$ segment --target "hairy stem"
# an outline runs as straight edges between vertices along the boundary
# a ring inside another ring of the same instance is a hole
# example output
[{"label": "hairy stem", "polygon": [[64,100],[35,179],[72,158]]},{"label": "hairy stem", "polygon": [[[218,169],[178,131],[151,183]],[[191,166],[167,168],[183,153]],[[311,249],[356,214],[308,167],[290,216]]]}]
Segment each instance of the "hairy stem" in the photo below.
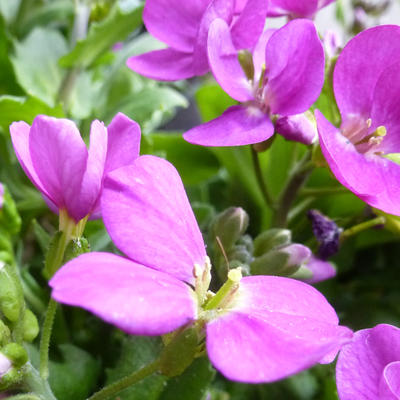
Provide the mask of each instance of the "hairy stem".
[{"label": "hairy stem", "polygon": [[340,241],[342,242],[348,238],[361,232],[374,227],[385,224],[386,220],[384,216],[380,216],[375,218],[356,225],[343,231],[340,236]]}]

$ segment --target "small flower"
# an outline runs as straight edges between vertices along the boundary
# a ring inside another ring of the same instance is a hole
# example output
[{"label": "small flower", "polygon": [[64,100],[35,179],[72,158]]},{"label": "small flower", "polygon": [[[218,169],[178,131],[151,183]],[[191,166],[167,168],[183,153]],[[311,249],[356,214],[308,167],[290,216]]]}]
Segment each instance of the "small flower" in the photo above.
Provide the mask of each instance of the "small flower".
[{"label": "small flower", "polygon": [[168,45],[166,49],[153,51],[129,58],[126,65],[134,71],[149,78],[161,80],[174,80],[185,79],[206,73],[210,70],[207,54],[207,36],[210,25],[214,19],[220,18],[228,25],[237,49],[251,49],[255,44],[264,27],[268,4],[267,0],[249,0],[245,2],[239,0],[236,5],[235,0],[207,0],[203,1],[187,0],[183,2],[179,0],[146,0],[143,16],[143,20],[147,29],[152,35]]},{"label": "small flower", "polygon": [[398,72],[400,67],[400,27],[387,25],[368,29],[349,41],[338,58],[333,77],[333,88],[342,119],[341,125],[339,129],[326,120],[320,112],[316,111],[316,115],[321,149],[332,171],[338,180],[351,191],[368,204],[389,214],[400,215],[400,165],[394,161],[400,151],[399,133],[400,125],[400,104],[398,100],[400,89],[400,81]]},{"label": "small flower", "polygon": [[318,11],[329,4],[336,0],[270,0],[270,5],[268,11],[268,16],[278,17],[286,15],[292,18],[313,18]]},{"label": "small flower", "polygon": [[205,346],[212,364],[229,379],[245,382],[268,382],[278,380],[321,362],[331,362],[341,345],[353,335],[348,328],[338,326],[338,318],[334,310],[320,293],[309,285],[292,279],[269,276],[252,276],[241,278],[240,269],[230,270],[227,281],[215,295],[208,290],[211,277],[203,239],[178,173],[169,162],[153,156],[143,156],[136,159],[133,165],[118,169],[107,176],[101,202],[103,218],[108,231],[116,246],[130,258],[104,253],[91,253],[82,255],[68,263],[57,272],[50,282],[53,298],[62,303],[82,307],[131,334],[142,335],[162,335],[189,324],[201,330],[199,349]]},{"label": "small flower", "polygon": [[[238,53],[234,45],[228,25],[222,19],[216,19],[210,26],[208,41],[208,51],[211,68],[216,80],[227,93],[242,104],[230,107],[218,118],[196,127],[185,133],[184,138],[190,143],[208,146],[234,146],[258,143],[266,140],[274,134],[274,125],[272,121],[278,117],[288,117],[305,112],[319,96],[324,80],[324,50],[313,23],[308,20],[297,20],[290,22],[278,30],[266,30],[261,36],[252,54],[244,52]],[[304,142],[305,135],[308,143],[313,140],[308,130],[304,135],[304,122],[298,140]]]},{"label": "small flower", "polygon": [[361,330],[355,333],[352,341],[343,347],[339,355],[336,370],[336,381],[340,400],[395,400],[400,398],[400,329],[390,325],[382,324],[374,327],[374,328]]},{"label": "small flower", "polygon": [[42,194],[50,208],[55,212],[66,211],[69,217],[77,222],[89,215],[93,218],[99,218],[99,200],[105,174],[115,169],[133,162],[139,156],[140,134],[139,125],[121,113],[115,116],[110,125],[106,128],[103,123],[96,120],[92,123],[90,137],[90,146],[88,150],[76,126],[72,121],[40,115],[35,118],[31,127],[26,122],[14,122],[10,127],[11,137],[15,152],[22,167],[29,178]]}]

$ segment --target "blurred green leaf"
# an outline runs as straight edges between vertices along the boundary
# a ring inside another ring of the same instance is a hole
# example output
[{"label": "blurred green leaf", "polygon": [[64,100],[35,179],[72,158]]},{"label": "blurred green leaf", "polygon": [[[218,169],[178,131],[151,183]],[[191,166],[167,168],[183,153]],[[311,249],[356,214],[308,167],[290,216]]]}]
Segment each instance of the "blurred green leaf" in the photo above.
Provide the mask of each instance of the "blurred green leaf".
[{"label": "blurred green leaf", "polygon": [[37,98],[33,97],[0,96],[0,126],[4,132],[8,133],[10,124],[14,121],[24,121],[31,125],[34,118],[39,114],[44,114],[57,117],[64,117],[61,106],[51,107]]},{"label": "blurred green leaf", "polygon": [[[157,338],[134,336],[122,336],[120,356],[114,368],[106,370],[107,377],[106,384],[110,384],[128,375],[155,360],[159,355],[161,348],[161,341]],[[122,400],[158,400],[159,396],[163,389],[166,377],[159,375],[152,375],[131,387],[119,393],[118,398]]]},{"label": "blurred green leaf", "polygon": [[38,98],[50,106],[54,106],[59,89],[63,76],[63,71],[59,68],[58,63],[59,58],[67,52],[67,45],[65,39],[58,31],[45,28],[35,28],[22,42],[15,42],[15,54],[12,58],[12,61],[18,82],[25,91],[30,95]]},{"label": "blurred green leaf", "polygon": [[215,371],[206,357],[202,357],[194,361],[193,363],[183,374],[168,381],[165,389],[158,400],[176,400],[179,393],[179,398],[187,400],[200,400],[204,399],[209,385],[215,376]]},{"label": "blurred green leaf", "polygon": [[0,0],[0,12],[6,21],[9,21],[13,19],[18,11],[18,10],[20,6],[21,0],[11,0],[13,1],[7,0]]},{"label": "blurred green leaf", "polygon": [[60,59],[60,65],[63,67],[75,67],[88,68],[102,55],[112,47],[116,42],[124,40],[132,31],[139,27],[142,22],[142,14],[143,6],[138,7],[128,12],[124,12],[116,5],[107,17],[102,21],[91,25],[87,38],[78,42],[75,47],[71,52]]}]

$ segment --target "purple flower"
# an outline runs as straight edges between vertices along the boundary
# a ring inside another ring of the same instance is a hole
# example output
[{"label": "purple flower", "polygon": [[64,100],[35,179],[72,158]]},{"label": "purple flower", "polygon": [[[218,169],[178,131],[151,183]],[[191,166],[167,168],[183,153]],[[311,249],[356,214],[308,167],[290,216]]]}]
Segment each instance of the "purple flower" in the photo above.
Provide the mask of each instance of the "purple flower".
[{"label": "purple flower", "polygon": [[310,284],[314,284],[332,278],[336,275],[336,270],[332,263],[323,260],[313,255],[312,254],[307,263],[300,268],[306,270],[310,276],[308,276],[302,280]]},{"label": "purple flower", "polygon": [[370,329],[361,330],[355,333],[352,341],[343,347],[339,355],[336,370],[336,377],[338,392],[340,400],[396,400],[400,399],[400,329],[390,325],[382,324]]},{"label": "purple flower", "polygon": [[229,30],[232,35],[233,42],[237,49],[251,49],[255,44],[264,27],[268,4],[267,0],[249,0],[245,3],[240,0],[235,5],[235,0],[207,0],[203,1],[193,0],[146,0],[143,16],[144,23],[148,31],[154,36],[168,45],[166,49],[153,51],[129,58],[127,62],[128,67],[140,74],[150,78],[161,80],[177,80],[205,74],[209,71],[207,52],[207,38],[210,25],[214,19],[220,18],[229,26]]},{"label": "purple flower", "polygon": [[110,125],[106,128],[103,123],[96,120],[92,123],[90,135],[90,146],[88,150],[76,126],[72,121],[40,115],[35,118],[31,127],[26,122],[14,122],[10,127],[11,137],[15,152],[20,163],[25,172],[34,185],[39,189],[51,209],[56,212],[63,210],[76,222],[91,214],[92,218],[100,217],[99,199],[105,174],[115,169],[133,162],[139,156],[140,134],[139,125],[121,113],[115,116]]},{"label": "purple flower", "polygon": [[277,115],[284,117],[296,115],[307,110],[317,98],[322,88],[324,77],[324,51],[313,23],[308,20],[294,20],[278,30],[268,30],[263,33],[253,51],[252,58],[249,62],[253,66],[252,71],[245,71],[241,67],[228,25],[222,19],[216,19],[210,27],[208,42],[208,53],[213,74],[220,85],[230,96],[241,103],[227,109],[220,117],[185,132],[184,137],[188,142],[207,146],[231,146],[251,144],[264,141],[273,135],[274,127],[271,119]]},{"label": "purple flower", "polygon": [[329,4],[336,0],[270,0],[270,5],[268,11],[268,15],[273,17],[286,15],[292,18],[313,18],[318,11]]},{"label": "purple flower", "polygon": [[321,149],[333,173],[340,182],[368,204],[390,214],[400,215],[400,166],[389,159],[400,152],[400,104],[398,96],[400,89],[400,26],[379,26],[360,33],[347,44],[339,57],[334,71],[333,84],[335,96],[342,118],[340,130],[325,119],[321,113],[316,113]]},{"label": "purple flower", "polygon": [[292,279],[269,276],[254,276],[241,278],[239,270],[232,270],[224,287],[214,295],[208,289],[211,277],[203,239],[178,173],[169,162],[153,156],[142,156],[135,160],[134,164],[111,172],[106,179],[101,203],[104,222],[111,237],[117,246],[128,258],[106,253],[91,253],[82,255],[68,263],[57,272],[50,282],[53,298],[62,303],[83,307],[128,333],[139,335],[162,335],[194,322],[204,330],[207,351],[212,364],[229,379],[246,382],[268,382],[286,377],[319,362],[330,362],[340,347],[352,334],[348,328],[338,326],[338,319],[334,310],[320,293],[309,285]]}]

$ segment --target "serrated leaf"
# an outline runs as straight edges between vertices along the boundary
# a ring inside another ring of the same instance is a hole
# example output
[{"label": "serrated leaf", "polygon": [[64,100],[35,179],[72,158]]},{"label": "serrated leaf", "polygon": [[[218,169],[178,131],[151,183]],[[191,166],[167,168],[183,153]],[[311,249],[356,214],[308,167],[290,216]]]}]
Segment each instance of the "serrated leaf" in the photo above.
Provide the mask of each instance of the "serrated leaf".
[{"label": "serrated leaf", "polygon": [[53,107],[48,106],[47,104],[34,97],[24,97],[4,96],[0,96],[0,126],[4,132],[8,132],[10,124],[14,121],[24,121],[31,125],[34,118],[39,114],[43,114],[62,118],[64,115],[61,106]]},{"label": "serrated leaf", "polygon": [[15,42],[15,54],[12,58],[12,61],[18,82],[25,91],[30,95],[38,98],[50,106],[54,106],[64,72],[59,68],[58,63],[59,58],[67,52],[67,45],[64,37],[58,31],[45,28],[35,28],[22,42]]},{"label": "serrated leaf", "polygon": [[196,359],[193,363],[183,374],[168,381],[166,387],[159,400],[173,400],[177,399],[177,394],[179,394],[179,398],[187,400],[201,400],[205,397],[208,387],[215,375],[215,371],[206,357]]},{"label": "serrated leaf", "polygon": [[122,11],[118,6],[115,6],[107,17],[102,21],[98,23],[93,23],[89,31],[87,38],[78,42],[75,47],[71,52],[60,59],[60,65],[67,68],[76,67],[86,68],[91,66],[98,58],[111,48],[116,42],[124,40],[132,31],[139,27],[142,21],[142,17],[143,5],[131,11],[127,12]]}]

